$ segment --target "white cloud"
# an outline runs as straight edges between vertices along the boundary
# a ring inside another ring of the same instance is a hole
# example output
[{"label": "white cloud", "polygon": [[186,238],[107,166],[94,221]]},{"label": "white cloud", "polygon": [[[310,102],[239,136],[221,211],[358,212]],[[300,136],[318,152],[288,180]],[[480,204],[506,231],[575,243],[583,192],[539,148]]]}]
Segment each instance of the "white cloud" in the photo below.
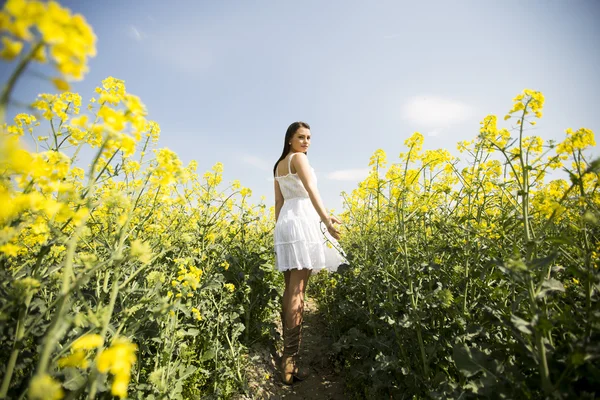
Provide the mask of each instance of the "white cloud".
[{"label": "white cloud", "polygon": [[333,180],[344,181],[360,181],[364,179],[369,175],[370,169],[368,168],[360,168],[358,169],[352,169],[340,170],[332,172],[327,175],[327,179]]},{"label": "white cloud", "polygon": [[250,155],[244,155],[241,159],[243,163],[250,165],[261,170],[269,171],[271,168],[267,162],[260,158],[256,156]]},{"label": "white cloud", "polygon": [[142,41],[145,37],[145,36],[136,26],[132,25],[130,27],[130,36],[134,39],[138,41]]},{"label": "white cloud", "polygon": [[[419,96],[408,100],[402,107],[402,117],[420,127],[438,128],[462,122],[469,119],[473,112],[472,108],[467,104],[457,101],[434,96]],[[435,132],[439,133],[439,130],[432,130]]]}]

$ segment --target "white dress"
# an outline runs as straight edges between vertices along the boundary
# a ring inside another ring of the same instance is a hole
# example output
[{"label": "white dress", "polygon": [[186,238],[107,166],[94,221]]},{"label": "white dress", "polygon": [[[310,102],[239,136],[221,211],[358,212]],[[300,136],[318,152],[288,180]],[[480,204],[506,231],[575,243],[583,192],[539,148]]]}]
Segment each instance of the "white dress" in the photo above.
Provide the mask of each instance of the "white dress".
[{"label": "white dress", "polygon": [[[321,223],[320,219],[299,176],[291,173],[291,159],[296,154],[291,154],[288,160],[288,175],[274,177],[279,184],[284,200],[274,231],[274,240],[276,267],[279,271],[294,269],[310,269],[314,272],[324,268],[330,271],[336,271],[339,265],[347,262],[341,248],[338,243],[327,231],[325,225]],[[312,176],[316,184],[316,176],[314,171],[311,167]]]}]

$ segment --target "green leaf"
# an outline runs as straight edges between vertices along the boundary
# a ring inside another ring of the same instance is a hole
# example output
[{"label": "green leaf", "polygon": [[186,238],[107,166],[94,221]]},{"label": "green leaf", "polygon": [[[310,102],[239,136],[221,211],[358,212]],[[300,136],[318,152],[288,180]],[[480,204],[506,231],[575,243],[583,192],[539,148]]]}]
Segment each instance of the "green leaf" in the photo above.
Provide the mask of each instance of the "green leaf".
[{"label": "green leaf", "polygon": [[70,391],[74,391],[80,388],[86,383],[87,379],[75,368],[66,368],[65,371],[65,375],[66,377],[63,383],[63,387]]},{"label": "green leaf", "polygon": [[519,317],[514,314],[511,314],[511,321],[516,328],[523,333],[528,334],[532,334],[531,325],[529,322]]},{"label": "green leaf", "polygon": [[213,359],[215,356],[215,352],[211,349],[210,349],[203,353],[200,359],[201,363],[202,362]]},{"label": "green leaf", "polygon": [[555,279],[551,278],[549,279],[545,279],[543,283],[542,282],[542,287],[540,291],[537,295],[536,297],[538,298],[542,298],[546,296],[549,292],[556,291],[564,292],[565,290],[563,284],[559,281]]},{"label": "green leaf", "polygon": [[457,367],[462,374],[466,377],[470,377],[474,375],[478,372],[484,369],[474,361],[471,352],[469,348],[466,344],[462,343],[463,344],[456,344],[453,349],[453,355],[454,361]]}]

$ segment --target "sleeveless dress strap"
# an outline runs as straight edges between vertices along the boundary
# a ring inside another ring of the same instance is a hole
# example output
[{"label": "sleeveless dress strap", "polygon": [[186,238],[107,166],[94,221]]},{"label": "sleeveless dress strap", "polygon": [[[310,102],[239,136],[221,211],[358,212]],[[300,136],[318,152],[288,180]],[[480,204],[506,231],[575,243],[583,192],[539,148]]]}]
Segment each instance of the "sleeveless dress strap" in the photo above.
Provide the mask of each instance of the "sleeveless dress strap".
[{"label": "sleeveless dress strap", "polygon": [[291,174],[291,161],[292,157],[296,154],[294,153],[292,153],[288,159],[288,174]]}]

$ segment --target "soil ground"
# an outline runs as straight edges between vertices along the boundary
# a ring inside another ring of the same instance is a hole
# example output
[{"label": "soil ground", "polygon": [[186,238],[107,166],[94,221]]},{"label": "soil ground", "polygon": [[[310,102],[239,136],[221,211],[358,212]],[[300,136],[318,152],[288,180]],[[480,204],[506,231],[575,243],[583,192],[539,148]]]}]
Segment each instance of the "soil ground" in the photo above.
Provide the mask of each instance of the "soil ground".
[{"label": "soil ground", "polygon": [[[246,371],[249,381],[249,394],[238,398],[238,400],[253,399],[319,400],[338,399],[344,399],[344,383],[342,378],[337,372],[331,360],[332,353],[331,349],[332,339],[326,335],[326,329],[315,303],[310,298],[306,297],[305,302],[304,321],[300,351],[300,363],[310,369],[310,377],[303,381],[295,381],[293,385],[286,385],[281,382],[279,372],[277,367],[282,346],[281,339],[275,337],[269,345],[254,346],[249,352],[251,367]],[[281,324],[278,320],[278,332],[281,333]]]}]

